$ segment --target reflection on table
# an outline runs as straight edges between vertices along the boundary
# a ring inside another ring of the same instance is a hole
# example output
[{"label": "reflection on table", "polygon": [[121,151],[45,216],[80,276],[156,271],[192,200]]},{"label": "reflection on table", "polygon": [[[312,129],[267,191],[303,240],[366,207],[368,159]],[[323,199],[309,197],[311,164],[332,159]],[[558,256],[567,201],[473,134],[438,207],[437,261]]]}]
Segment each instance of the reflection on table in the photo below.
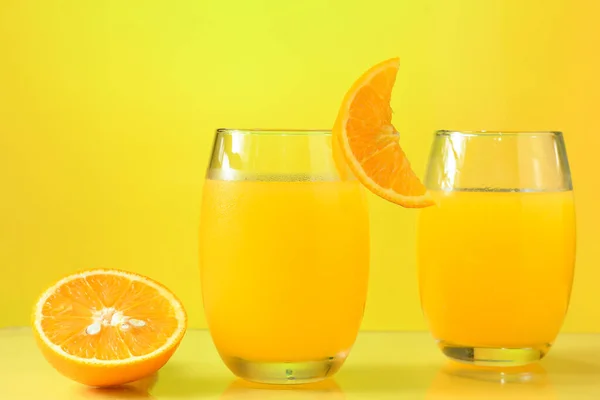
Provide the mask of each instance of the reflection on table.
[{"label": "reflection on table", "polygon": [[180,400],[193,399],[232,400],[304,400],[337,400],[422,399],[431,400],[508,398],[512,400],[526,399],[569,400],[600,398],[600,335],[562,335],[544,362],[527,367],[502,371],[474,368],[449,362],[442,356],[427,333],[377,332],[361,333],[347,362],[335,378],[308,385],[294,386],[259,385],[235,378],[221,362],[206,331],[190,331],[172,360],[157,374],[120,388],[100,389],[86,387],[63,378],[47,364],[37,349],[30,330],[26,328],[0,329],[0,400],[39,398],[46,400],[80,399],[103,400],[130,399]]}]

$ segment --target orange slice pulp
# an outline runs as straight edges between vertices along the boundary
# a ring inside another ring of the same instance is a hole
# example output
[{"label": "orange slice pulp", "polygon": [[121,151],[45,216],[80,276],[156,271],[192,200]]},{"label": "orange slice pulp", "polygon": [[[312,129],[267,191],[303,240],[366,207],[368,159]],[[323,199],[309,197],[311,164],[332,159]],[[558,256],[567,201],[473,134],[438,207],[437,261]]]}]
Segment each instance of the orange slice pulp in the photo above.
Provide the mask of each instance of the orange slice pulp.
[{"label": "orange slice pulp", "polygon": [[[342,103],[333,129],[334,155],[336,163],[345,162],[359,181],[373,193],[387,200],[408,208],[420,208],[429,206],[435,203],[423,184],[413,171],[407,158],[399,143],[399,134],[391,123],[392,111],[390,106],[391,94],[399,66],[399,58],[393,58],[373,66],[358,79],[347,93]],[[342,165],[337,168],[343,170]]]},{"label": "orange slice pulp", "polygon": [[178,346],[186,330],[187,318],[182,304],[167,288],[146,277],[126,271],[98,269],[77,273],[64,278],[46,290],[35,305],[33,316],[33,330],[42,353],[52,366],[65,376],[81,383],[93,386],[114,386],[138,380],[155,372],[167,362]]}]

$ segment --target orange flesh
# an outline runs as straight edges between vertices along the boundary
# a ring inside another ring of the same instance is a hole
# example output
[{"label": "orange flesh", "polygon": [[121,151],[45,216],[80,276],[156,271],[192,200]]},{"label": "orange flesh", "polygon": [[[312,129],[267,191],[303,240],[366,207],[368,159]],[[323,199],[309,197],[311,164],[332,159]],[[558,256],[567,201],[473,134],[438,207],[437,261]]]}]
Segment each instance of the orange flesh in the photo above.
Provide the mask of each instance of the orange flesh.
[{"label": "orange flesh", "polygon": [[[423,184],[412,170],[409,162],[398,141],[400,136],[392,124],[392,111],[390,104],[392,90],[395,83],[398,66],[398,59],[390,59],[371,68],[359,78],[348,92],[341,107],[333,132],[340,146],[334,147],[334,151],[341,151],[350,168],[363,185],[379,196],[405,207],[423,207],[434,204]],[[334,154],[336,160],[340,158]]]},{"label": "orange flesh", "polygon": [[47,300],[42,308],[41,327],[47,338],[54,344],[59,346],[67,354],[86,359],[111,360],[121,360],[150,353],[164,345],[177,329],[178,323],[173,307],[157,290],[140,281],[133,281],[123,276],[91,275],[86,277],[72,280],[59,287]]}]

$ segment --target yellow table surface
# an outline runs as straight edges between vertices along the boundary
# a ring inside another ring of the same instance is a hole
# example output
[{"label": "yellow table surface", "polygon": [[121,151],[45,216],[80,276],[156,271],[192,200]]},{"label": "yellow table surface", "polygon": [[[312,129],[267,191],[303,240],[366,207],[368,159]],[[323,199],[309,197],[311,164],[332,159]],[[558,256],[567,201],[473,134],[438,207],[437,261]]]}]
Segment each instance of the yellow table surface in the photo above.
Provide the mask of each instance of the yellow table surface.
[{"label": "yellow table surface", "polygon": [[156,375],[125,388],[105,390],[86,387],[63,378],[46,363],[36,346],[29,328],[0,329],[0,400],[109,399],[156,399],[165,400],[210,399],[296,400],[307,399],[323,400],[396,399],[492,399],[500,398],[521,399],[600,399],[600,335],[584,334],[562,334],[547,358],[532,368],[530,373],[504,375],[504,384],[499,373],[471,373],[467,370],[457,369],[442,356],[428,333],[386,332],[361,332],[347,362],[334,378],[314,385],[277,387],[249,384],[234,377],[220,361],[207,331],[189,331],[179,349],[167,365]]}]

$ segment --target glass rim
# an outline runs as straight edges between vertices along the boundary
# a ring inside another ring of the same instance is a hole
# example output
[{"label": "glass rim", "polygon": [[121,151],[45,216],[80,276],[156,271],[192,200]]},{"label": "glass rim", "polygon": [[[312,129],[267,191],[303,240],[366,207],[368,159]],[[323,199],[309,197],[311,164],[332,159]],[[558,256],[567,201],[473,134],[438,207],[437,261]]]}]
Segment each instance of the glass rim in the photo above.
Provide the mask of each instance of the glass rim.
[{"label": "glass rim", "polygon": [[224,128],[220,128],[216,130],[216,135],[228,134],[251,135],[276,136],[324,136],[331,135],[331,130],[321,129],[246,129]]},{"label": "glass rim", "polygon": [[527,137],[544,136],[560,137],[564,134],[560,131],[525,131],[503,130],[437,130],[434,136],[450,136],[454,135],[463,136],[490,137],[513,136],[525,136]]}]

